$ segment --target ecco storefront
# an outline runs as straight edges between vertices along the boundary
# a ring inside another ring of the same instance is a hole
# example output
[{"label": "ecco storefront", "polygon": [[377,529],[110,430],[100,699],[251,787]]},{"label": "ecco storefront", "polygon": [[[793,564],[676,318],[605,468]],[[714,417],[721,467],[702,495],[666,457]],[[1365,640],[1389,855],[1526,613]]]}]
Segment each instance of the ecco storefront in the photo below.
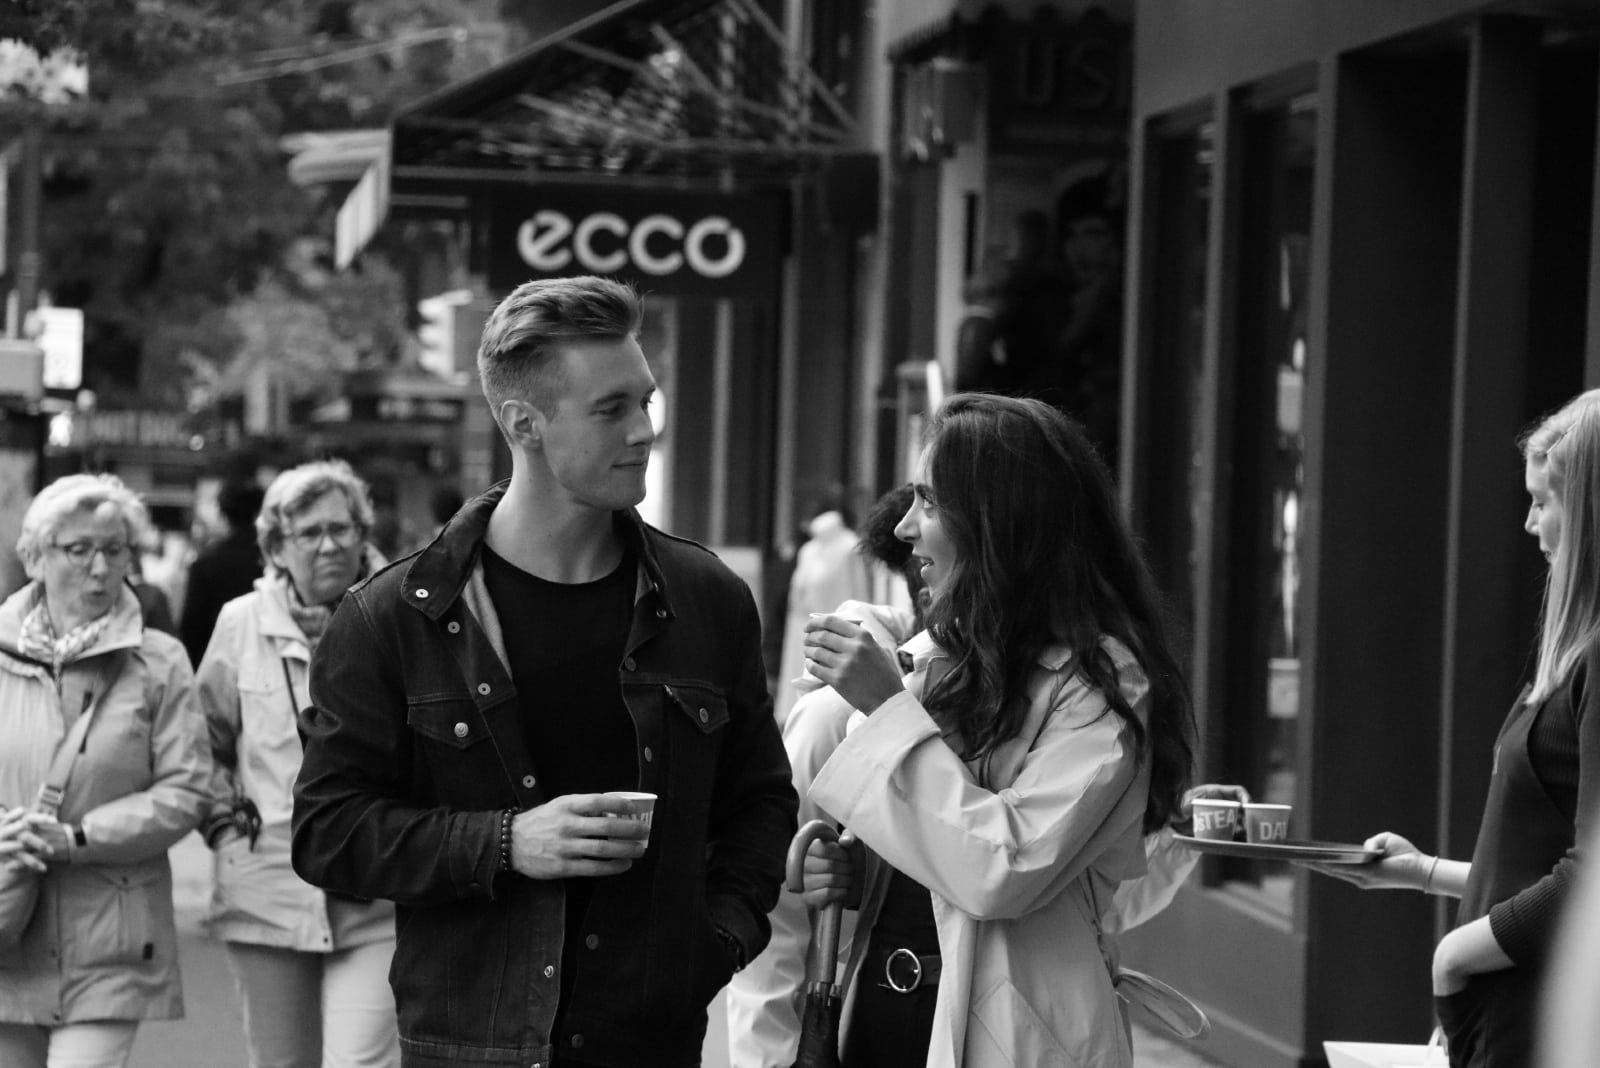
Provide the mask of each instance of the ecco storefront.
[{"label": "ecco storefront", "polygon": [[[631,281],[646,300],[644,351],[659,385],[646,517],[675,533],[712,545],[757,587],[765,550],[786,535],[806,501],[849,479],[856,457],[854,398],[862,335],[855,296],[859,240],[877,225],[876,156],[864,151],[855,115],[865,53],[862,5],[771,4],[747,0],[623,0],[538,42],[501,65],[406,108],[392,121],[387,152],[349,196],[339,221],[340,260],[347,263],[386,220],[419,221],[440,237],[436,288],[460,295],[454,322],[458,372],[471,374],[470,354],[487,308],[523,281],[588,273]],[[469,404],[463,436],[464,480],[470,484],[506,473],[508,460],[485,411]],[[840,34],[857,41],[846,64],[807,44]]]}]

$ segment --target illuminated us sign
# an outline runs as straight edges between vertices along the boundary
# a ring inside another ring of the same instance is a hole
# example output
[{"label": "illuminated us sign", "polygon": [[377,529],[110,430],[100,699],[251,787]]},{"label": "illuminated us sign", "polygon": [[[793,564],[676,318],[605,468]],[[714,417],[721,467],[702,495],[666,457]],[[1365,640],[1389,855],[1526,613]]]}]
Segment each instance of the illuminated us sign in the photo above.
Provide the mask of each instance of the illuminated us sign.
[{"label": "illuminated us sign", "polygon": [[778,195],[742,193],[718,195],[627,188],[598,190],[588,187],[538,186],[494,192],[489,197],[491,288],[502,293],[529,279],[584,274],[611,276],[634,282],[641,290],[662,294],[739,297],[775,297],[781,254],[783,200]]}]

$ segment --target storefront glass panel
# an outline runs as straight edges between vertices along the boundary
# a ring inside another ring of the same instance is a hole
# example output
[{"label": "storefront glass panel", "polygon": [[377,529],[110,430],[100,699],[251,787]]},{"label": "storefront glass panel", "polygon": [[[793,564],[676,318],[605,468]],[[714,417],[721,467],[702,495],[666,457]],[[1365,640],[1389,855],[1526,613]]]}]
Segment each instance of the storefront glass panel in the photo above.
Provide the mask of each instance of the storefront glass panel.
[{"label": "storefront glass panel", "polygon": [[[1294,805],[1298,794],[1296,770],[1302,745],[1300,679],[1303,632],[1299,598],[1302,544],[1301,507],[1304,496],[1303,386],[1307,369],[1307,314],[1317,107],[1314,95],[1308,94],[1251,109],[1242,124],[1243,182],[1240,217],[1233,222],[1239,237],[1237,340],[1233,371],[1234,423],[1229,446],[1230,506],[1227,615],[1228,777],[1247,785],[1258,800]],[[1270,907],[1289,911],[1294,874],[1286,864],[1248,863],[1228,866],[1228,878],[1256,885]]]}]

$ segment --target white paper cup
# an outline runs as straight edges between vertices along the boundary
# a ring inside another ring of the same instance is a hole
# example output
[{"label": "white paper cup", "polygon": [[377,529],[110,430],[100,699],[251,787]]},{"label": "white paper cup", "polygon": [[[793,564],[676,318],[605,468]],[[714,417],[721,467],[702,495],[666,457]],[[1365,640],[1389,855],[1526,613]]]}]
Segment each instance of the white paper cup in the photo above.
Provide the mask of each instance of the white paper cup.
[{"label": "white paper cup", "polygon": [[644,811],[626,813],[618,812],[611,815],[643,822],[647,828],[651,826],[654,806],[657,799],[657,794],[645,792],[609,791],[608,796],[625,799],[638,803],[645,803]]},{"label": "white paper cup", "polygon": [[1291,805],[1252,802],[1244,805],[1244,821],[1247,842],[1259,844],[1284,844],[1289,840],[1292,809]]},{"label": "white paper cup", "polygon": [[1194,837],[1198,839],[1221,841],[1233,841],[1243,824],[1243,806],[1237,801],[1213,799],[1197,799],[1191,802]]}]

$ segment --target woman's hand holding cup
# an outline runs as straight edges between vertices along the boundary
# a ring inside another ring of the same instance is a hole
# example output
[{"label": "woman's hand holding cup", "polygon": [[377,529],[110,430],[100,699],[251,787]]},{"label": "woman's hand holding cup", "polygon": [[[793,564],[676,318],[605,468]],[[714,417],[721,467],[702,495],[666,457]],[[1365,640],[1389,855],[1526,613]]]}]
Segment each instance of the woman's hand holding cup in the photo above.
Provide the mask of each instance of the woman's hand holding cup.
[{"label": "woman's hand holding cup", "polygon": [[813,614],[806,625],[804,651],[807,670],[815,677],[833,688],[855,708],[869,715],[884,702],[904,690],[900,667],[893,654],[882,647],[858,621],[832,614]]}]

